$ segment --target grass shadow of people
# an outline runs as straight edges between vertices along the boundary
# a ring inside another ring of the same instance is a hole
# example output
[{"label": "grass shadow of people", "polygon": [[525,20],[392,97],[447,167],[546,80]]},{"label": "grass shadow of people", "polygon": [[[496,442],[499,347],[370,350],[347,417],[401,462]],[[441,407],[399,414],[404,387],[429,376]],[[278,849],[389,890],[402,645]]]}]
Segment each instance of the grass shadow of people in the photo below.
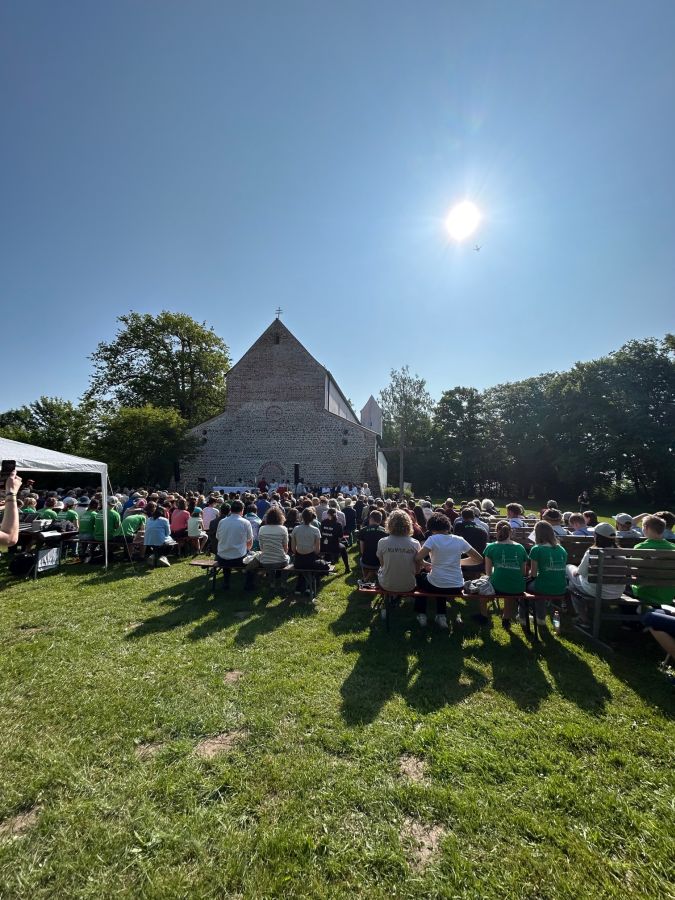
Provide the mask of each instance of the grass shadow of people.
[{"label": "grass shadow of people", "polygon": [[511,698],[522,711],[535,712],[553,690],[540,664],[540,650],[536,644],[530,646],[514,629],[509,634],[509,640],[507,644],[496,640],[492,628],[481,628],[482,644],[471,649],[469,655],[492,668],[492,683],[495,690]]},{"label": "grass shadow of people", "polygon": [[546,627],[539,630],[542,647],[542,658],[555,684],[556,689],[560,694],[583,710],[594,715],[603,715],[611,695],[609,688],[596,677],[589,663],[567,646],[566,642],[553,635]]},{"label": "grass shadow of people", "polygon": [[420,632],[414,621],[408,622],[406,606],[402,605],[396,608],[388,631],[377,612],[369,611],[370,630],[364,638],[346,642],[343,646],[344,653],[358,653],[353,669],[341,686],[342,703],[341,714],[348,726],[372,723],[384,706],[397,693],[412,707],[426,712],[460,701],[483,686],[486,681],[477,671],[464,666],[462,646],[463,637],[461,629],[452,634],[432,628]]}]

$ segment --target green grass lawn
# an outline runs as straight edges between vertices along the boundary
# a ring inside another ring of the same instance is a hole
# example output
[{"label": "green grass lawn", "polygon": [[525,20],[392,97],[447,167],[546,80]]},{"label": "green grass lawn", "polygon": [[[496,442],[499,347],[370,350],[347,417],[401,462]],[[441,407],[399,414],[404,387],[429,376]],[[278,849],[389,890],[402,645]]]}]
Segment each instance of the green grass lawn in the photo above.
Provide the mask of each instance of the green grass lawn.
[{"label": "green grass lawn", "polygon": [[[235,575],[231,592],[208,596],[204,576],[183,562],[159,571],[118,565],[108,574],[92,566],[70,566],[35,583],[0,579],[0,897],[459,897],[492,898],[667,897],[672,889],[674,691],[657,669],[660,653],[650,638],[631,635],[613,655],[601,656],[568,633],[530,646],[517,626],[510,637],[498,626],[480,633],[466,614],[463,632],[419,632],[409,605],[397,611],[389,634],[355,589],[356,575],[327,578],[316,611],[283,597],[242,593]],[[201,743],[220,734],[220,746]]]}]

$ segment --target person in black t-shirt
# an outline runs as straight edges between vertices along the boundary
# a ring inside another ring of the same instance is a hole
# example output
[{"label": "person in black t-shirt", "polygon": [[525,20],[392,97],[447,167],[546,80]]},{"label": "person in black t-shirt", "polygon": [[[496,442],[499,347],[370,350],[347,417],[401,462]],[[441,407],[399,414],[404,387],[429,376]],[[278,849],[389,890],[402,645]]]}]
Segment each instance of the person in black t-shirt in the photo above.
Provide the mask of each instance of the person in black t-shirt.
[{"label": "person in black t-shirt", "polygon": [[368,521],[368,525],[362,528],[358,533],[361,566],[364,571],[378,571],[380,564],[377,555],[377,545],[382,538],[387,537],[387,532],[382,526],[382,513],[378,510],[373,510],[370,515]]},{"label": "person in black t-shirt", "polygon": [[349,498],[346,499],[343,511],[345,518],[345,526],[344,531],[349,546],[351,546],[353,539],[353,533],[356,527],[357,519],[357,513]]},{"label": "person in black t-shirt", "polygon": [[332,563],[336,562],[339,556],[345,564],[345,573],[350,572],[350,569],[346,546],[342,541],[343,535],[343,530],[342,525],[338,522],[335,508],[328,507],[325,518],[321,524],[321,548],[322,554]]},{"label": "person in black t-shirt", "polygon": [[[488,542],[488,535],[486,531],[475,523],[475,518],[473,508],[463,508],[460,516],[455,522],[452,529],[453,533],[464,538],[476,551],[482,555]],[[463,573],[467,579],[473,579],[478,577],[484,573],[484,561],[480,565],[474,566],[463,566]]]}]

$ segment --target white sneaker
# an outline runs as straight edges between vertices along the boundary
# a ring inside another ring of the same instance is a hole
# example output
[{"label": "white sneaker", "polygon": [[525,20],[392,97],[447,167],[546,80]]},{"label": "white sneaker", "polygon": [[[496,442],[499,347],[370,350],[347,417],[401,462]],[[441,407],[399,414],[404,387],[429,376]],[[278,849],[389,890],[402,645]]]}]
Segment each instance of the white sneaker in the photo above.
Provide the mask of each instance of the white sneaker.
[{"label": "white sneaker", "polygon": [[416,617],[417,621],[421,628],[422,627],[426,627],[427,625],[427,615],[424,613],[419,613]]},{"label": "white sneaker", "polygon": [[447,616],[442,614],[437,614],[435,618],[435,623],[439,628],[447,630],[449,626],[448,625]]},{"label": "white sneaker", "polygon": [[158,561],[158,565],[164,567],[170,567],[170,562],[166,556],[161,556]]},{"label": "white sneaker", "polygon": [[457,613],[455,619],[455,623],[458,627],[463,625],[463,621],[462,617],[460,613]]}]

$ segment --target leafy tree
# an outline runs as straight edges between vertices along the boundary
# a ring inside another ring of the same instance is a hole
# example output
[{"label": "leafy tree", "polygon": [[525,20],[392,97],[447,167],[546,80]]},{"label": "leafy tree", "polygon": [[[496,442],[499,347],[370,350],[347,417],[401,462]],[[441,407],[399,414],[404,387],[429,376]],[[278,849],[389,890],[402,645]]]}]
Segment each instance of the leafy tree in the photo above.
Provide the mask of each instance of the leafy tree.
[{"label": "leafy tree", "polygon": [[495,467],[495,458],[500,446],[500,437],[495,423],[486,407],[485,395],[474,388],[456,387],[443,393],[434,410],[433,429],[437,463],[444,475],[445,486],[454,485],[461,486],[465,494],[482,493],[499,477]]},{"label": "leafy tree", "polygon": [[225,376],[230,366],[229,350],[223,340],[209,327],[186,314],[164,311],[156,315],[131,312],[118,318],[122,326],[113,341],[100,343],[91,357],[94,367],[86,397],[104,402],[110,410],[113,406],[140,407],[147,405],[175,409],[191,427],[221,412],[225,402]]},{"label": "leafy tree", "polygon": [[132,485],[149,484],[167,484],[172,476],[179,478],[179,461],[192,459],[198,447],[198,439],[188,433],[187,423],[176,410],[158,408],[150,405],[137,408],[123,408],[103,416],[97,441],[97,452],[99,457],[108,463],[112,480]]},{"label": "leafy tree", "polygon": [[87,403],[77,405],[60,398],[43,396],[38,400],[16,409],[9,410],[0,414],[0,434],[6,438],[36,445],[57,451],[78,455],[91,456],[94,425],[91,405]]},{"label": "leafy tree", "polygon": [[390,384],[380,393],[379,402],[383,412],[384,425],[383,432],[384,443],[391,441],[397,445],[399,461],[399,487],[403,492],[404,476],[404,461],[406,451],[415,446],[415,438],[428,440],[430,433],[430,417],[433,406],[432,398],[426,389],[426,381],[417,375],[412,375],[407,365],[398,370],[390,370]]}]

